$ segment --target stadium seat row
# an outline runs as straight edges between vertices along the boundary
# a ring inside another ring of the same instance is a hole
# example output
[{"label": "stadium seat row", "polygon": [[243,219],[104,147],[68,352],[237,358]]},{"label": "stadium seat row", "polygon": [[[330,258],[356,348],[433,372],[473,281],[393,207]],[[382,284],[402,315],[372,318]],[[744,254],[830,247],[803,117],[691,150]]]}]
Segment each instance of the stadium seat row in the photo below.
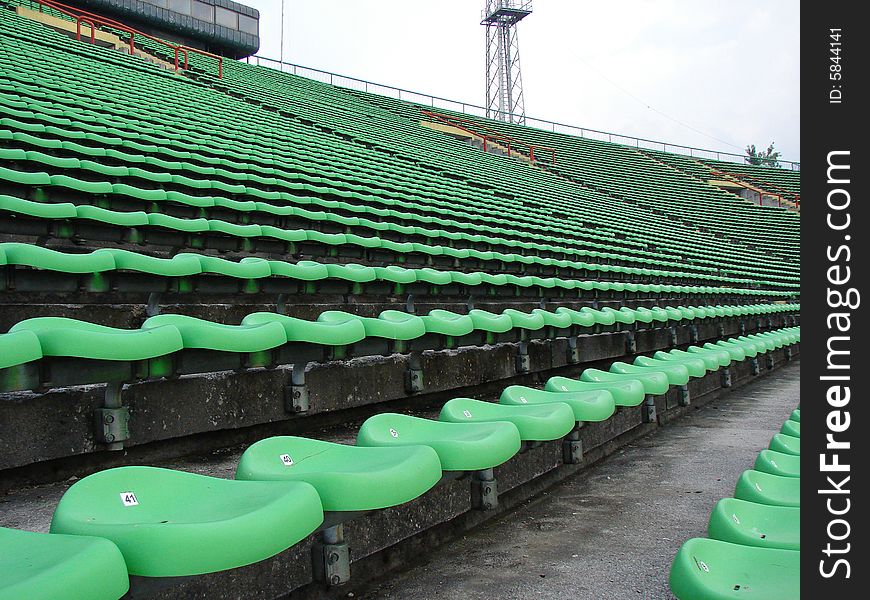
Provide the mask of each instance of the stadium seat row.
[{"label": "stadium seat row", "polygon": [[[490,343],[507,332],[548,335],[547,331],[567,333],[574,327],[587,328],[602,325],[673,322],[729,316],[757,315],[800,310],[798,305],[766,305],[721,307],[611,308],[594,309],[586,307],[577,310],[561,307],[553,311],[535,309],[529,313],[508,309],[499,314],[473,308],[466,316],[437,308],[423,316],[392,310],[383,311],[377,318],[357,316],[343,311],[325,311],[314,322],[276,313],[262,312],[248,314],[239,325],[228,325],[179,314],[162,314],[146,319],[140,329],[121,329],[63,317],[37,317],[21,321],[0,337],[0,368],[6,368],[52,356],[114,361],[140,361],[168,355],[186,349],[241,353],[260,353],[292,342],[334,347],[349,346],[370,337],[399,342],[417,340],[428,334],[450,338],[438,344],[443,347],[455,345],[474,332],[482,334],[481,343]],[[764,339],[765,334],[753,334],[744,339]]]},{"label": "stadium seat row", "polygon": [[323,526],[325,513],[338,513],[338,522],[364,511],[377,510],[414,500],[437,484],[444,473],[486,471],[507,461],[522,449],[522,443],[558,440],[573,430],[579,422],[607,420],[619,406],[637,406],[648,396],[666,393],[670,385],[683,385],[687,379],[730,364],[732,356],[747,355],[799,342],[798,327],[762,333],[753,340],[731,340],[686,352],[663,352],[632,365],[615,362],[609,371],[586,369],[578,380],[560,378],[543,391],[514,385],[504,390],[498,404],[466,398],[452,399],[442,407],[438,421],[394,413],[377,414],[362,423],[354,446],[292,436],[271,437],[255,443],[242,454],[233,480],[146,466],[119,467],[95,473],[74,483],[57,503],[49,535],[0,528],[0,597],[117,599],[128,590],[127,574],[151,577],[190,576],[234,568],[269,558],[309,536]]},{"label": "stadium seat row", "polygon": [[[380,281],[404,285],[418,282],[441,287],[455,284],[465,288],[479,286],[531,288],[561,292],[570,290],[639,293],[675,293],[717,295],[759,295],[758,289],[632,282],[628,281],[584,280],[498,273],[469,272],[397,266],[375,267],[352,263],[322,263],[314,261],[291,262],[249,257],[236,261],[195,253],[179,253],[170,258],[160,258],[120,248],[105,248],[86,253],[63,252],[31,244],[6,242],[0,244],[0,267],[7,265],[73,274],[92,274],[113,271],[130,271],[164,277],[186,277],[207,273],[238,279],[253,280],[273,277],[283,277],[307,282],[335,279],[356,283]],[[764,295],[778,296],[794,295],[788,291],[764,291]],[[622,268],[614,267],[612,272],[620,272]]]},{"label": "stadium seat row", "polygon": [[[21,219],[37,221],[45,228],[49,223],[98,224],[112,228],[103,237],[110,240],[120,240],[118,227],[128,231],[122,237],[162,245],[170,243],[192,247],[201,246],[205,238],[212,236],[227,240],[240,248],[259,241],[276,245],[273,250],[281,249],[292,255],[298,245],[304,244],[327,256],[337,249],[353,250],[350,255],[374,251],[383,252],[396,261],[406,261],[416,256],[420,262],[436,257],[444,257],[460,265],[487,263],[493,261],[522,268],[533,265],[540,269],[547,267],[569,271],[610,273],[615,277],[641,276],[675,280],[683,279],[745,285],[753,282],[747,278],[697,274],[688,272],[609,265],[495,251],[407,242],[398,242],[378,237],[364,237],[347,233],[327,233],[312,229],[284,229],[270,225],[240,224],[215,219],[175,217],[161,212],[116,211],[89,204],[77,205],[66,202],[50,203],[38,202],[0,194],[0,211]],[[768,287],[785,288],[769,292],[774,295],[795,295],[797,286],[794,281],[765,282]],[[48,237],[71,237],[75,232],[54,229],[45,229]],[[171,232],[182,238],[166,240],[149,236],[149,232]],[[741,293],[749,293],[744,287]]]},{"label": "stadium seat row", "polygon": [[771,440],[768,450],[761,450],[755,462],[754,469],[745,471],[738,480],[733,498],[724,498],[717,503],[711,514],[708,527],[709,538],[695,538],[685,542],[674,559],[670,574],[670,588],[679,600],[717,600],[749,594],[771,600],[791,600],[800,597],[800,411],[798,407]]},{"label": "stadium seat row", "polygon": [[[597,214],[606,198],[602,193],[582,207],[563,198],[530,198],[527,189],[513,197],[492,197],[490,190],[445,177],[415,163],[427,151],[440,160],[447,158],[434,142],[444,143],[441,135],[418,126],[402,128],[402,120],[333,88],[278,73],[275,83],[316,89],[295,99],[293,94],[266,92],[260,86],[272,85],[259,69],[241,64],[228,66],[227,81],[235,81],[251,100],[268,99],[269,105],[292,103],[294,111],[318,124],[317,128],[285,116],[277,129],[274,113],[201,86],[191,86],[141,67],[137,61],[94,48],[75,47],[65,40],[42,36],[38,44],[28,32],[36,25],[10,14],[2,19],[4,28],[36,56],[60,52],[69,58],[63,70],[50,60],[37,71],[23,71],[20,57],[7,57],[10,76],[16,81],[5,89],[8,127],[23,123],[33,131],[19,129],[14,135],[44,134],[57,145],[65,134],[76,147],[42,148],[25,160],[41,159],[54,170],[71,168],[92,166],[92,161],[74,155],[84,147],[105,151],[105,147],[141,142],[141,156],[170,149],[181,155],[165,157],[169,163],[185,163],[184,185],[214,182],[231,195],[243,187],[230,181],[257,181],[267,187],[290,171],[298,175],[295,184],[311,186],[331,179],[332,173],[343,167],[343,192],[369,194],[356,205],[381,204],[388,199],[407,203],[406,207],[430,216],[456,215],[455,227],[485,231],[489,221],[500,225],[514,237],[540,239],[549,227],[562,232],[562,240],[597,240],[639,252],[638,259],[653,258],[648,247],[652,239],[665,260],[686,256],[685,265],[697,265],[697,258],[717,267],[730,263],[752,278],[763,271],[765,279],[784,270],[770,257],[747,248],[744,256],[731,256],[712,244],[701,250],[697,235],[692,242],[665,219],[652,216],[609,199],[603,214]],[[149,171],[141,164],[116,155],[110,164],[100,166],[104,177]],[[113,101],[117,77],[133,79],[123,107]],[[91,99],[84,110],[80,103],[69,104],[70,85]],[[299,191],[312,198],[335,194],[322,187]],[[403,162],[385,160],[381,147],[411,159]],[[237,127],[214,131],[213,122],[237,123]],[[492,173],[476,168],[474,178],[492,180]],[[347,139],[327,135],[319,127],[348,134]],[[470,165],[453,160],[449,169],[454,172]],[[354,112],[367,114],[376,124],[350,116]],[[581,216],[561,215],[568,204]],[[162,179],[174,169],[161,163]],[[655,219],[656,227],[641,222],[641,217]],[[215,164],[229,156],[234,165]],[[396,185],[417,185],[402,192]],[[549,186],[555,190],[556,179],[551,177]],[[575,236],[579,224],[584,236]],[[769,234],[759,227],[758,236]],[[740,227],[740,219],[728,221]],[[536,179],[550,177],[539,172]],[[366,146],[377,141],[377,149]]]}]

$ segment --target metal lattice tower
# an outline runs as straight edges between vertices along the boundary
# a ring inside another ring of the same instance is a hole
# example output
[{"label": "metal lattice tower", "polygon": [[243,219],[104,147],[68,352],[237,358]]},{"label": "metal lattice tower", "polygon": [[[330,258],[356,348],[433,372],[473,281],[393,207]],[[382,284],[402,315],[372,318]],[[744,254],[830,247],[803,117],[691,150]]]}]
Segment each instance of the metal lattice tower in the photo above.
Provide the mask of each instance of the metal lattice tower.
[{"label": "metal lattice tower", "polygon": [[481,25],[486,26],[486,96],[487,118],[522,124],[526,123],[516,23],[532,12],[532,0],[487,0],[482,15]]}]

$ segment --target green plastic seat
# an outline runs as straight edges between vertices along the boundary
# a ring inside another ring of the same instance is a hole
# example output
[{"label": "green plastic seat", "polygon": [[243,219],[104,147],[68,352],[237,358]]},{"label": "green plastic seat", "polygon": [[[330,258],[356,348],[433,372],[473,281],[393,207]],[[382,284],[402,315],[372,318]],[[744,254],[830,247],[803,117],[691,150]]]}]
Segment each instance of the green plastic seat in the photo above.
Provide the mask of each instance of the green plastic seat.
[{"label": "green plastic seat", "polygon": [[469,311],[468,315],[472,320],[474,324],[475,330],[497,333],[504,333],[511,330],[514,326],[511,317],[505,314],[496,314],[480,309],[473,309]]},{"label": "green plastic seat", "polygon": [[800,422],[790,420],[786,420],[783,424],[780,430],[780,433],[791,436],[795,437],[800,438]]},{"label": "green plastic seat", "polygon": [[789,418],[789,420],[791,420],[799,423],[800,421],[800,409],[795,409],[791,414]]},{"label": "green plastic seat", "polygon": [[70,203],[52,203],[36,202],[6,195],[0,195],[0,210],[4,210],[10,212],[45,219],[71,219],[77,216],[76,206]]},{"label": "green plastic seat", "polygon": [[389,266],[387,267],[374,267],[375,272],[377,279],[399,284],[407,284],[416,282],[416,272],[412,269],[408,269],[396,266]]},{"label": "green plastic seat", "polygon": [[493,422],[506,421],[515,424],[523,441],[548,441],[562,438],[575,427],[575,416],[572,407],[565,403],[545,403],[522,405],[499,404],[467,398],[456,398],[446,402],[439,414],[439,420],[447,422],[458,423]]},{"label": "green plastic seat", "polygon": [[[702,357],[709,356],[715,357],[718,362],[719,367],[728,367],[733,360],[741,360],[739,359],[735,359],[729,351],[723,348],[717,347],[713,344],[705,343],[703,347],[693,346],[688,347],[687,352],[690,354],[700,354]],[[711,363],[705,363],[709,365]]]},{"label": "green plastic seat", "polygon": [[13,170],[0,166],[0,180],[20,184],[38,186],[42,186],[51,184],[51,178],[46,172],[29,172]]},{"label": "green plastic seat", "polygon": [[553,311],[557,314],[567,314],[571,319],[573,324],[583,328],[595,326],[595,320],[594,315],[565,307],[560,307]]},{"label": "green plastic seat", "polygon": [[441,309],[433,309],[428,314],[420,317],[424,323],[427,333],[433,333],[455,337],[460,337],[471,333],[474,329],[474,321],[467,315],[462,315]]},{"label": "green plastic seat", "polygon": [[93,537],[43,534],[0,527],[0,598],[7,600],[54,600],[61,598],[72,600],[117,600],[129,590],[129,581],[124,558],[118,548],[109,540]]},{"label": "green plastic seat", "polygon": [[357,320],[363,324],[367,336],[398,340],[411,340],[420,337],[426,333],[425,325],[420,317],[407,313],[394,310],[385,310],[377,318],[361,317],[342,311],[326,311],[319,316],[317,321],[321,323],[340,324],[348,323]]},{"label": "green plastic seat", "polygon": [[357,446],[411,446],[424,445],[432,447],[438,454],[443,471],[472,471],[489,469],[507,461],[519,451],[521,443],[520,435],[516,426],[508,422],[474,423],[451,423],[436,421],[394,413],[382,413],[365,420],[358,433]]},{"label": "green plastic seat", "polygon": [[800,477],[800,455],[787,454],[768,449],[764,449],[757,456],[753,467],[755,470],[775,475],[793,477]]},{"label": "green plastic seat", "polygon": [[720,355],[706,352],[701,349],[696,347],[698,349],[694,352],[685,351],[677,349],[673,349],[663,354],[669,354],[676,359],[688,361],[702,361],[703,368],[707,371],[715,371],[719,369],[720,365]]},{"label": "green plastic seat", "polygon": [[602,313],[607,315],[612,316],[614,323],[633,324],[636,320],[633,311],[629,310],[625,312],[605,306],[600,309]]},{"label": "green plastic seat", "polygon": [[800,550],[800,507],[791,507],[766,505],[733,498],[723,498],[716,505],[711,513],[708,526],[708,536],[713,539],[749,546]]},{"label": "green plastic seat", "polygon": [[732,360],[741,361],[747,357],[747,353],[743,346],[722,340],[712,344],[708,342],[703,346],[706,348],[714,349],[718,347],[723,349],[728,353]]},{"label": "green plastic seat", "polygon": [[760,348],[761,345],[749,340],[742,341],[734,338],[729,338],[726,342],[717,342],[723,345],[727,343],[739,347],[744,353],[747,358],[755,358],[759,353],[763,353]]},{"label": "green plastic seat", "polygon": [[593,392],[606,391],[612,396],[615,406],[636,406],[644,402],[645,388],[641,381],[634,379],[604,381],[602,382],[586,381],[558,376],[554,376],[548,379],[544,387],[544,391],[557,392]]},{"label": "green plastic seat", "polygon": [[417,270],[417,280],[423,282],[429,283],[436,286],[445,286],[451,284],[453,271],[441,271],[426,267]]},{"label": "green plastic seat", "polygon": [[615,411],[615,402],[610,392],[604,389],[569,392],[538,390],[530,387],[514,385],[504,389],[500,396],[499,403],[506,405],[530,405],[560,403],[568,404],[571,408],[576,421],[603,421],[610,417]]},{"label": "green plastic seat", "polygon": [[256,324],[226,325],[184,315],[172,314],[159,314],[145,320],[141,328],[146,330],[168,325],[176,327],[181,334],[185,349],[205,349],[230,352],[250,353],[263,351],[283,345],[288,341],[283,325],[275,321],[269,321]]},{"label": "green plastic seat", "polygon": [[601,310],[588,307],[582,307],[579,312],[589,314],[594,320],[595,324],[605,326],[615,325],[616,321],[616,318],[613,312],[608,312]]},{"label": "green plastic seat", "polygon": [[180,277],[196,275],[202,272],[201,264],[198,256],[193,254],[180,254],[168,259],[153,257],[126,250],[112,248],[95,250],[94,255],[105,254],[111,257],[117,270],[134,271],[169,277]]},{"label": "green plastic seat", "polygon": [[377,274],[374,268],[362,265],[354,264],[335,264],[331,263],[325,265],[330,278],[334,278],[359,283],[369,282],[376,280]]},{"label": "green plastic seat", "polygon": [[740,499],[767,505],[786,506],[800,506],[800,477],[785,477],[752,470],[746,470],[741,475],[736,485],[734,497]]},{"label": "green plastic seat", "polygon": [[442,476],[441,466],[437,453],[429,446],[385,447],[370,447],[352,446],[293,436],[278,436],[264,439],[252,445],[242,454],[234,478],[242,480],[273,480],[306,482],[315,488],[320,497],[324,511],[359,511],[380,509],[405,503],[422,495],[438,482]]},{"label": "green plastic seat", "polygon": [[57,505],[51,524],[51,532],[102,537],[115,543],[123,555],[130,574],[152,577],[188,576],[231,569],[269,558],[308,536],[324,521],[320,499],[314,487],[302,482],[236,481],[153,467],[133,466],[105,470],[81,479],[70,487]]},{"label": "green plastic seat", "polygon": [[739,336],[736,341],[746,344],[750,344],[754,345],[755,349],[758,354],[765,354],[774,348],[774,346],[772,342],[767,341],[766,339],[759,336]]},{"label": "green plastic seat", "polygon": [[[192,255],[198,258],[203,273],[213,273],[229,277],[244,279],[257,279],[271,277],[271,270],[269,265],[269,261],[259,258],[251,257],[247,257],[238,262],[212,256],[200,255]],[[190,254],[187,253],[180,253],[175,256],[185,257]]]},{"label": "green plastic seat", "polygon": [[778,433],[773,436],[769,445],[770,449],[775,451],[793,455],[800,456],[800,438],[798,437],[786,435],[781,433]]},{"label": "green plastic seat", "polygon": [[775,548],[762,548],[703,538],[693,538],[685,542],[678,552],[670,569],[669,582],[671,590],[678,600],[726,600],[743,597],[771,600],[795,600],[800,598],[800,551]]},{"label": "green plastic seat", "polygon": [[668,384],[673,385],[684,385],[688,383],[689,379],[689,374],[688,370],[684,365],[678,364],[671,366],[662,366],[658,365],[650,367],[634,365],[620,361],[616,361],[610,365],[609,372],[630,375],[664,374]]},{"label": "green plastic seat", "polygon": [[0,249],[5,255],[4,263],[69,273],[97,273],[116,269],[112,256],[95,252],[84,254],[77,254],[62,252],[34,245],[21,243],[2,243]]},{"label": "green plastic seat", "polygon": [[367,337],[363,323],[357,319],[335,322],[313,322],[276,313],[264,312],[257,312],[245,316],[242,320],[242,325],[251,326],[274,322],[278,323],[284,328],[286,340],[290,342],[302,342],[330,346],[343,346],[355,343]]},{"label": "green plastic seat", "polygon": [[633,363],[635,366],[653,368],[660,370],[669,374],[669,381],[681,378],[683,369],[687,372],[688,377],[701,377],[707,373],[702,360],[689,360],[671,355],[669,359],[661,358],[668,353],[661,353],[657,352],[655,358],[643,356],[638,356]]},{"label": "green plastic seat", "polygon": [[4,334],[0,334],[0,369],[18,365],[41,359],[43,354],[39,338],[33,331],[25,330]]},{"label": "green plastic seat", "polygon": [[146,330],[123,330],[63,317],[36,317],[19,322],[10,329],[10,333],[20,331],[29,331],[37,336],[44,356],[59,356],[121,361],[143,360],[172,353],[184,348],[181,334],[176,327],[169,325]]},{"label": "green plastic seat", "polygon": [[538,308],[532,310],[531,313],[540,316],[543,320],[545,326],[561,329],[568,329],[573,323],[569,314],[548,311],[543,309]]},{"label": "green plastic seat", "polygon": [[654,321],[664,323],[669,320],[669,313],[664,309],[660,307],[653,307],[649,309],[651,314]]},{"label": "green plastic seat", "polygon": [[272,275],[291,278],[301,281],[318,281],[326,279],[329,277],[327,266],[323,264],[313,261],[299,261],[295,263],[291,263],[283,261],[275,261],[268,261]]},{"label": "green plastic seat", "polygon": [[667,393],[669,386],[667,375],[665,373],[648,370],[644,373],[625,374],[621,373],[605,371],[597,369],[585,369],[580,376],[580,381],[597,382],[620,382],[630,380],[640,381],[644,389],[645,395],[658,395]]}]

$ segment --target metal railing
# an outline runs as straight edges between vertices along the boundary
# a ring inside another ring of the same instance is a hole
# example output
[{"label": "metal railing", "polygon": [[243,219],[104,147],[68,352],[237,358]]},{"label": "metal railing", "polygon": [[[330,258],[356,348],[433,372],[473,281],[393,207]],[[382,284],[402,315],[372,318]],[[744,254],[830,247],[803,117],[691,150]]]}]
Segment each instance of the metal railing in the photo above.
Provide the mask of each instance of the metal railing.
[{"label": "metal railing", "polygon": [[[263,66],[348,89],[381,95],[440,109],[486,118],[486,108],[469,102],[459,101],[351,77],[266,57],[255,55],[243,60],[249,64]],[[604,131],[525,116],[525,126],[548,131],[651,150],[659,150],[676,154],[687,155],[694,158],[715,160],[745,164],[750,164],[748,155],[700,148],[664,142]],[[782,169],[800,170],[800,161],[779,160]]]},{"label": "metal railing", "polygon": [[[97,28],[108,27],[129,35],[129,55],[135,55],[135,39],[136,35],[167,47],[174,52],[174,70],[188,69],[188,53],[193,53],[216,59],[218,66],[218,78],[222,78],[223,72],[223,57],[199,49],[173,43],[145,33],[112,19],[52,0],[31,0],[31,4],[36,3],[39,7],[39,11],[43,13],[43,6],[50,8],[74,20],[76,24],[76,40],[81,41],[83,24],[90,28],[90,43],[95,45]],[[183,56],[183,62],[180,62],[180,56]]]},{"label": "metal railing", "polygon": [[[522,141],[489,128],[482,124],[471,120],[426,110],[422,110],[422,114],[435,122],[441,123],[455,127],[471,135],[481,138],[483,142],[483,151],[486,152],[488,143],[500,144],[506,147],[508,158],[515,154],[524,156],[517,148],[519,146],[528,148],[527,156],[531,162],[539,161],[541,150],[550,154],[552,164],[556,163],[556,152],[553,148]],[[539,150],[539,158],[535,154],[535,150]]]}]

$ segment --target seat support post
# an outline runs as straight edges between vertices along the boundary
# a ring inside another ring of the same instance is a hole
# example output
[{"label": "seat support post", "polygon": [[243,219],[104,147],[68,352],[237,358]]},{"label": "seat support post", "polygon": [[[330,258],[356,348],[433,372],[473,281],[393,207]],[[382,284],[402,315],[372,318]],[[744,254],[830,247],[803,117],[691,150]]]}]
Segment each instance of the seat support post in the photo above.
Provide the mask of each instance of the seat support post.
[{"label": "seat support post", "polygon": [[567,361],[571,364],[576,364],[580,362],[580,349],[577,336],[571,336],[567,338]]},{"label": "seat support post", "polygon": [[757,356],[750,359],[751,375],[757,375],[760,373],[760,369],[758,357]]},{"label": "seat support post", "polygon": [[681,406],[689,406],[691,402],[689,389],[687,385],[683,385],[678,388],[678,404]]},{"label": "seat support post", "polygon": [[578,464],[582,462],[583,458],[583,452],[582,441],[580,437],[580,432],[583,422],[577,422],[574,427],[565,437],[562,444],[563,452],[563,462],[566,464]]},{"label": "seat support post", "polygon": [[315,579],[331,586],[343,585],[349,581],[351,575],[350,570],[349,549],[348,545],[344,539],[343,524],[339,523],[322,531],[320,538],[312,547],[312,564]]},{"label": "seat support post", "polygon": [[793,358],[793,353],[792,346],[788,346],[784,347],[784,356],[786,361],[791,361]]},{"label": "seat support post", "polygon": [[285,387],[285,411],[292,414],[306,413],[310,407],[309,396],[309,390],[305,381],[305,369],[308,363],[302,362],[298,362],[293,364],[291,376],[291,385]]},{"label": "seat support post", "polygon": [[406,393],[413,394],[421,393],[424,389],[424,381],[421,360],[422,353],[418,351],[414,351],[409,355],[408,368],[405,373],[405,383]]},{"label": "seat support post", "polygon": [[775,364],[774,358],[772,352],[768,352],[765,356],[765,365],[766,369],[771,370],[774,368]]},{"label": "seat support post", "polygon": [[730,388],[732,385],[732,373],[730,367],[726,367],[721,370],[721,386],[724,388]]},{"label": "seat support post", "polygon": [[670,340],[670,345],[674,347],[678,345],[678,335],[676,326],[671,325],[669,328]]},{"label": "seat support post", "polygon": [[498,497],[497,482],[492,468],[474,472],[472,479],[472,507],[482,510],[492,510],[498,507]]},{"label": "seat support post", "polygon": [[626,352],[629,354],[635,354],[637,351],[637,347],[635,331],[635,325],[627,325],[625,330],[626,336]]},{"label": "seat support post", "polygon": [[94,414],[95,438],[98,443],[106,444],[106,449],[113,451],[122,450],[124,446],[123,442],[129,438],[129,408],[122,406],[122,391],[124,383],[120,381],[112,381],[107,384],[105,393],[104,406],[95,410]]},{"label": "seat support post", "polygon": [[657,419],[655,400],[654,395],[648,394],[645,397],[644,403],[642,406],[642,423],[655,423]]},{"label": "seat support post", "polygon": [[528,373],[530,370],[530,358],[528,352],[528,344],[525,340],[518,342],[518,351],[516,359],[516,369],[518,373]]},{"label": "seat support post", "polygon": [[160,301],[161,303],[161,294],[157,292],[151,292],[148,297],[146,307],[146,316],[149,317],[155,316],[160,314],[161,310]]},{"label": "seat support post", "polygon": [[690,326],[690,337],[691,343],[695,344],[699,342],[700,337],[699,336],[699,332],[697,324],[693,322]]}]

